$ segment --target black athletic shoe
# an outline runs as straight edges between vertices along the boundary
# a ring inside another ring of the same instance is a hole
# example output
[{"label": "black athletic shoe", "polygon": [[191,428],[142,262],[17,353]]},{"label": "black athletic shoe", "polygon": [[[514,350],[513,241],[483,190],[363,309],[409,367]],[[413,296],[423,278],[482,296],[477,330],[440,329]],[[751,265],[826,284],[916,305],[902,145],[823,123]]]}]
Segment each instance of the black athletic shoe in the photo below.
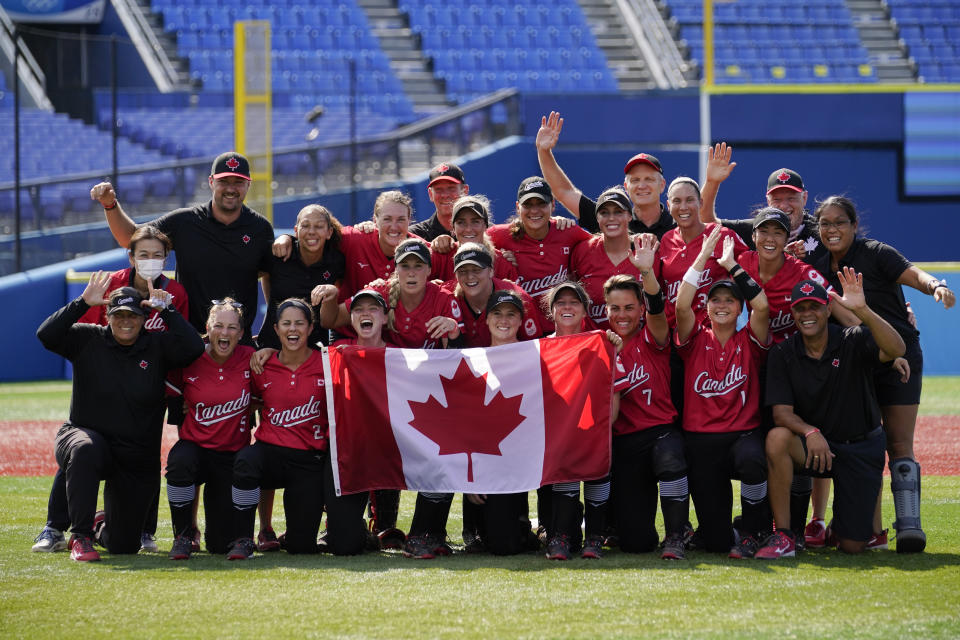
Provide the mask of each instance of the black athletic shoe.
[{"label": "black athletic shoe", "polygon": [[547,545],[546,554],[546,558],[550,560],[570,560],[570,545],[568,537],[562,534],[559,534],[550,539]]},{"label": "black athletic shoe", "polygon": [[685,545],[683,532],[676,532],[666,536],[662,545],[661,558],[666,559],[681,560],[685,559]]},{"label": "black athletic shoe", "polygon": [[227,555],[227,560],[245,560],[252,559],[257,546],[251,538],[239,538],[234,541]]},{"label": "black athletic shoe", "polygon": [[407,537],[403,550],[403,555],[408,558],[421,559],[433,559],[435,556],[435,543],[431,536],[427,535],[412,535]]},{"label": "black athletic shoe", "polygon": [[187,560],[190,558],[192,550],[192,537],[188,535],[180,535],[175,538],[169,556],[170,560]]},{"label": "black athletic shoe", "polygon": [[604,539],[603,536],[597,535],[589,535],[585,540],[581,552],[581,558],[588,559],[598,559],[602,558],[603,554]]},{"label": "black athletic shoe", "polygon": [[761,546],[756,537],[752,536],[748,536],[740,539],[731,549],[728,555],[729,558],[738,559],[752,559]]}]

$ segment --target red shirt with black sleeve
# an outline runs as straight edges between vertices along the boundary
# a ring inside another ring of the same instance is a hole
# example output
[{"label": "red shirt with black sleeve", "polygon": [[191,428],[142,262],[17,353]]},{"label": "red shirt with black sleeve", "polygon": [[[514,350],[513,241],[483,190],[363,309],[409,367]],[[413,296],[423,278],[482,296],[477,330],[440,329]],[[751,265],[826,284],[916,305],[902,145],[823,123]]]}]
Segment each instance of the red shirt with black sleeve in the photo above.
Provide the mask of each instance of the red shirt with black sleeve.
[{"label": "red shirt with black sleeve", "polygon": [[280,362],[277,354],[271,357],[264,366],[263,374],[253,373],[254,396],[262,399],[261,422],[255,433],[256,440],[279,446],[302,450],[328,450],[328,428],[325,383],[322,358],[320,351],[310,350],[310,356],[293,371]]},{"label": "red shirt with black sleeve", "polygon": [[670,343],[659,346],[646,325],[625,342],[617,356],[614,391],[620,393],[620,407],[618,416],[613,425],[613,435],[622,435],[674,422],[677,416],[677,411],[671,402],[670,379]]}]

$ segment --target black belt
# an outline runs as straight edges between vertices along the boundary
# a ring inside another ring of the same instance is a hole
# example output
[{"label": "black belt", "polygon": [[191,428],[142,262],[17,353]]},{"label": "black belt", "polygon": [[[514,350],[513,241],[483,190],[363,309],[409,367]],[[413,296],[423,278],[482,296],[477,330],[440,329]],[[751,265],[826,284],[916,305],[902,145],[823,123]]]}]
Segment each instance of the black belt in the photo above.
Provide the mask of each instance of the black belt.
[{"label": "black belt", "polygon": [[836,440],[828,437],[829,441],[839,444],[854,444],[872,438],[881,433],[883,430],[882,426],[879,426],[874,429],[858,436],[845,440]]}]

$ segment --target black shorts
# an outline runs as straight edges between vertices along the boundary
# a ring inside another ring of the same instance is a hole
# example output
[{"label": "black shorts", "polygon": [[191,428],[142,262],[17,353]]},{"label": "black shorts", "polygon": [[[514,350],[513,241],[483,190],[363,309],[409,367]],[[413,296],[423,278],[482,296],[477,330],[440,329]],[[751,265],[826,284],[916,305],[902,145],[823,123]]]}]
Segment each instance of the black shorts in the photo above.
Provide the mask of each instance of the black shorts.
[{"label": "black shorts", "polygon": [[910,378],[907,383],[901,382],[899,373],[888,364],[875,372],[874,381],[879,406],[904,405],[918,405],[920,401],[922,384],[923,356],[919,341],[914,340],[906,342],[906,352],[903,357],[907,360],[910,366]]},{"label": "black shorts", "polygon": [[[862,440],[855,442],[837,442],[827,439],[831,452],[835,454],[830,472],[819,473],[810,469],[802,469],[801,474],[816,477],[832,477],[834,482],[833,529],[838,537],[855,541],[868,541],[873,535],[873,520],[877,497],[881,491],[886,448],[885,436],[881,427],[876,427]],[[805,438],[799,438],[807,454]]]}]

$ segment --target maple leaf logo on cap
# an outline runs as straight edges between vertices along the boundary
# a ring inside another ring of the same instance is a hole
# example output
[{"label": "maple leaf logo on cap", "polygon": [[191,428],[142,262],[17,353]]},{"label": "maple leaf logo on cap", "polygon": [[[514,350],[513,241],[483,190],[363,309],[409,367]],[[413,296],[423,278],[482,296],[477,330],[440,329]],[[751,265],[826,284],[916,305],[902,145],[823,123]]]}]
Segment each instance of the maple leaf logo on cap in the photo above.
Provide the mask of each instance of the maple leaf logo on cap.
[{"label": "maple leaf logo on cap", "polygon": [[331,276],[330,272],[329,271],[325,271],[323,274],[323,278],[326,280],[329,280]]},{"label": "maple leaf logo on cap", "polygon": [[804,294],[807,295],[811,294],[814,290],[813,286],[808,283],[805,284],[800,287],[800,291]]},{"label": "maple leaf logo on cap", "polygon": [[832,362],[832,366],[838,369],[840,362],[839,358],[834,358]]},{"label": "maple leaf logo on cap", "polygon": [[435,170],[440,173],[443,173],[449,170],[449,166],[445,164],[441,164],[437,166]]},{"label": "maple leaf logo on cap", "polygon": [[777,178],[781,183],[785,183],[789,181],[790,179],[790,175],[784,171],[783,171],[779,174],[778,174]]},{"label": "maple leaf logo on cap", "polygon": [[249,235],[245,235],[242,237],[242,241],[246,244],[248,244],[249,243],[251,239]]},{"label": "maple leaf logo on cap", "polygon": [[234,157],[230,157],[225,163],[228,168],[232,170],[236,170],[240,166],[240,162]]},{"label": "maple leaf logo on cap", "polygon": [[646,160],[647,158],[647,154],[643,153],[641,153],[640,155],[639,153],[639,158],[642,159]]},{"label": "maple leaf logo on cap", "polygon": [[140,368],[145,370],[148,366],[148,362],[145,360],[141,360],[139,364]]}]

